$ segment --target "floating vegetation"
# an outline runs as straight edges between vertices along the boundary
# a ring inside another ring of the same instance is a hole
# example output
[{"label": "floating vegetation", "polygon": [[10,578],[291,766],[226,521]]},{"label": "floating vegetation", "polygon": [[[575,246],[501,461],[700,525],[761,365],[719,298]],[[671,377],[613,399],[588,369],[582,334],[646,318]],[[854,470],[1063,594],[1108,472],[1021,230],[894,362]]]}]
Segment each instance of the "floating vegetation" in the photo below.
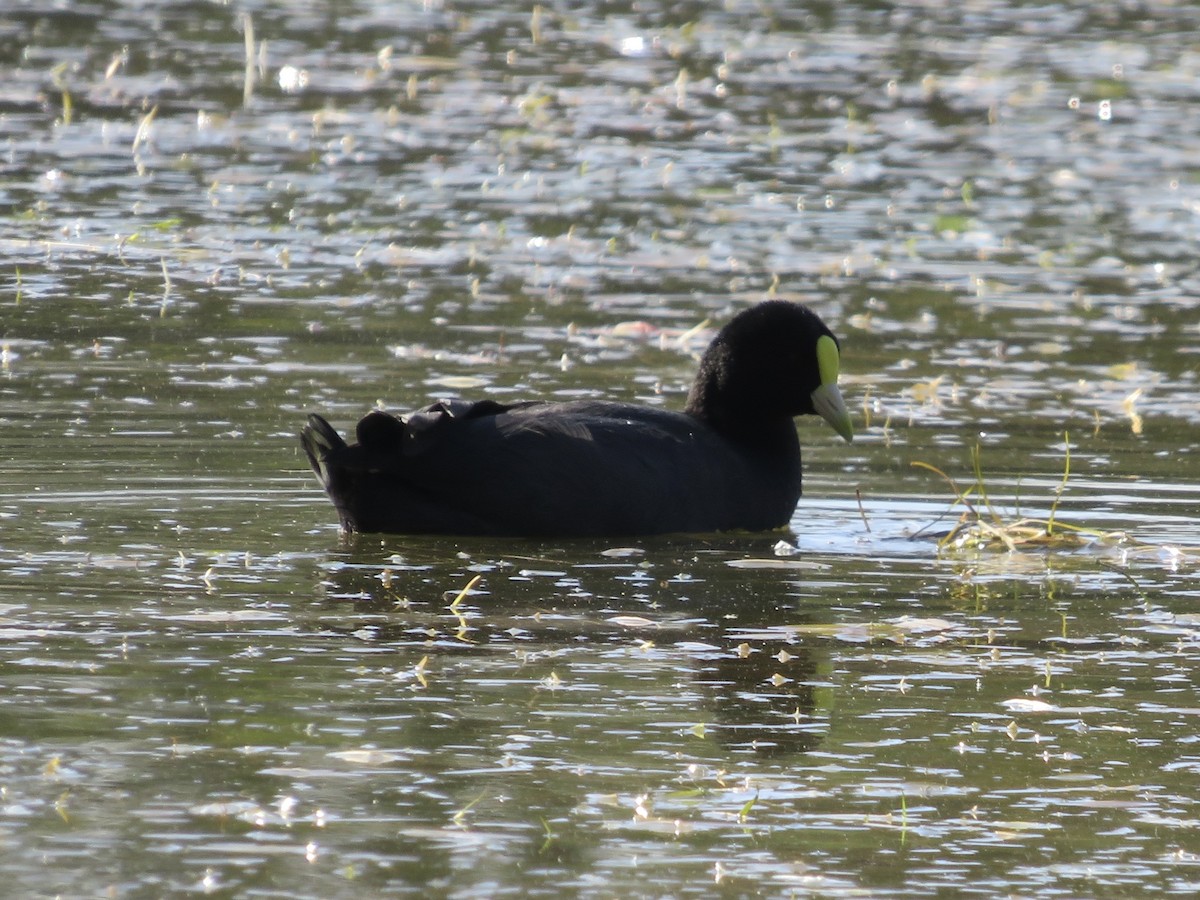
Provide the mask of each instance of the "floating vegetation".
[{"label": "floating vegetation", "polygon": [[932,472],[944,479],[956,495],[949,509],[962,505],[964,510],[955,524],[938,542],[939,549],[947,547],[1018,551],[1024,549],[1055,550],[1073,550],[1099,541],[1108,544],[1133,543],[1126,532],[1087,528],[1063,522],[1055,517],[1070,475],[1070,436],[1064,432],[1064,464],[1062,477],[1055,491],[1047,519],[1040,519],[1020,516],[1008,521],[997,510],[989,498],[982,470],[980,445],[976,444],[971,453],[975,483],[964,489],[949,475],[934,465],[921,461],[914,461],[912,465]]}]

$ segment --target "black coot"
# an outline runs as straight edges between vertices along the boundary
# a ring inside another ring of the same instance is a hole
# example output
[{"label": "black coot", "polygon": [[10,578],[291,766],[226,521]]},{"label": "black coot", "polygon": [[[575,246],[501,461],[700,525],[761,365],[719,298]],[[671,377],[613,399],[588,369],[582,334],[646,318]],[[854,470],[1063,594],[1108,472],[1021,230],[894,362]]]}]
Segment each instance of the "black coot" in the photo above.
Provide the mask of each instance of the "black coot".
[{"label": "black coot", "polygon": [[374,410],[356,425],[357,443],[349,446],[321,416],[312,413],[300,437],[309,461],[337,509],[343,529],[372,532],[568,537],[771,529],[787,525],[801,492],[801,453],[793,416],[819,414],[848,442],[853,427],[837,386],[840,346],[826,325],[809,308],[786,301],[769,301],[742,311],[719,332],[705,353],[683,412],[603,401],[498,403],[450,400],[398,417]]}]

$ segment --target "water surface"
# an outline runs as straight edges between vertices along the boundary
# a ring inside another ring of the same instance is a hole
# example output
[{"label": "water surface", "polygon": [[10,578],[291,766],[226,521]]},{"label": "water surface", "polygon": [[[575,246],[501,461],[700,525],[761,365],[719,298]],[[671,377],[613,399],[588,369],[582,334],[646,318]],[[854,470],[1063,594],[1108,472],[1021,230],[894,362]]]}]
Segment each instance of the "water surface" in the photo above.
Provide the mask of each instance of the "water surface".
[{"label": "water surface", "polygon": [[[1114,896],[1195,892],[1197,808],[1198,387],[1196,9],[1164,3],[1111,11],[1086,4],[837,5],[546,6],[497,11],[484,4],[349,3],[153,9],[98,0],[50,11],[24,2],[0,22],[3,263],[0,268],[0,869],[14,894],[311,896],[852,895]],[[344,430],[373,405],[404,411],[437,396],[606,397],[680,408],[704,342],[736,310],[770,295],[810,302],[839,333],[858,436],[849,448],[819,422],[802,422],[807,492],[786,533],[539,542],[340,535],[295,440],[306,412],[319,409]],[[1009,550],[939,542],[964,510],[934,466],[967,488],[977,447],[989,499],[1004,522],[1028,515],[1092,529],[1081,545]]]}]

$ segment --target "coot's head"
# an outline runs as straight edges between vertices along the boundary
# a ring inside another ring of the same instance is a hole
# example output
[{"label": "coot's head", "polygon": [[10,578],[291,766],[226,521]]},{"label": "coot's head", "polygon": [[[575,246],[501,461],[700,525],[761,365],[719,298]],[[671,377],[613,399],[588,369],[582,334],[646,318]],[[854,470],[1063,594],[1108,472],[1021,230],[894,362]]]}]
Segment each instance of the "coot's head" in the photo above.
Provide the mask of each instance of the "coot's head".
[{"label": "coot's head", "polygon": [[802,305],[786,301],[767,301],[738,313],[716,336],[703,357],[688,399],[687,411],[730,438],[752,441],[778,430],[780,421],[802,414],[820,414],[848,443],[853,438],[853,426],[837,385],[841,346],[818,315]]}]

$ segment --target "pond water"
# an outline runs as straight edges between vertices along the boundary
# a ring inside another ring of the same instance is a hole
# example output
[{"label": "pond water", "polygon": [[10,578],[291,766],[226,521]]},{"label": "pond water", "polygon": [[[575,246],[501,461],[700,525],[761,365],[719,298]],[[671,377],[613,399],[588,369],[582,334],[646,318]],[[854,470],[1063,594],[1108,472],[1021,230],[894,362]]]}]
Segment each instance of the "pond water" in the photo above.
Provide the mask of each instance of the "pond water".
[{"label": "pond water", "polygon": [[[19,1],[0,16],[0,205],[0,873],[12,896],[805,896],[1113,896],[1200,890],[1200,607],[1200,162],[1200,9],[1187,4],[843,4],[417,3],[136,4],[100,0],[56,6]],[[859,432],[849,448],[819,421],[801,421],[806,491],[788,532],[581,542],[343,536],[298,447],[304,414],[321,410],[343,431],[375,404],[402,411],[442,396],[607,397],[680,408],[703,344],[736,309],[771,295],[811,303],[843,340],[843,386]],[[1083,539],[1013,545],[953,534],[977,460],[983,484],[966,501],[1011,542],[1021,515],[1087,529]]]}]

